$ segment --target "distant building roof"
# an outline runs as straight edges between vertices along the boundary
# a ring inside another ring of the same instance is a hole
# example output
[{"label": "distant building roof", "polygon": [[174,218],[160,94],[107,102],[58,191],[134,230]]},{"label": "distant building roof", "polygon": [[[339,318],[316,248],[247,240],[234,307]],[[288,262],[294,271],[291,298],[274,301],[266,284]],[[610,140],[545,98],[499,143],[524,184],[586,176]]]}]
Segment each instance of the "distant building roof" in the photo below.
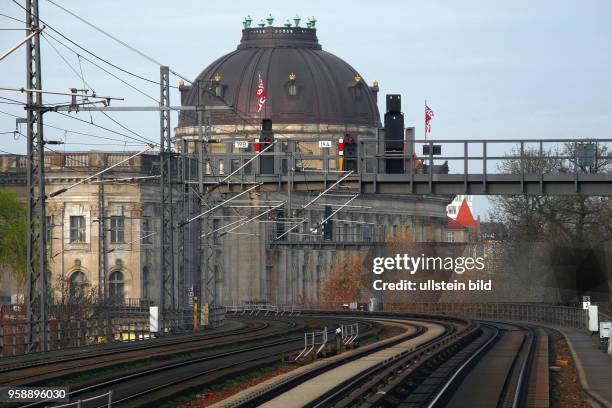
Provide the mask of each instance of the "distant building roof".
[{"label": "distant building roof", "polygon": [[461,224],[452,218],[448,217],[447,218],[447,229],[452,229],[463,230],[467,228],[467,227]]},{"label": "distant building roof", "polygon": [[473,228],[477,227],[477,223],[473,216],[468,204],[464,198],[457,214],[456,221],[460,224],[464,226],[469,228]]},{"label": "distant building roof", "polygon": [[[315,28],[291,27],[266,27],[262,28],[245,28],[242,32],[242,39],[237,49],[223,56],[212,63],[200,73],[192,85],[180,87],[182,105],[230,105],[237,111],[212,111],[211,116],[215,125],[243,125],[245,120],[257,123],[263,118],[271,118],[275,123],[296,124],[356,125],[380,127],[380,118],[376,100],[378,88],[376,84],[372,87],[368,86],[364,78],[349,64],[332,53],[324,51],[318,41]],[[197,117],[191,112],[183,112],[179,116],[179,128],[197,125]],[[260,76],[265,88],[267,99],[260,113],[255,92]],[[195,47],[190,58],[198,58],[208,55]]]}]

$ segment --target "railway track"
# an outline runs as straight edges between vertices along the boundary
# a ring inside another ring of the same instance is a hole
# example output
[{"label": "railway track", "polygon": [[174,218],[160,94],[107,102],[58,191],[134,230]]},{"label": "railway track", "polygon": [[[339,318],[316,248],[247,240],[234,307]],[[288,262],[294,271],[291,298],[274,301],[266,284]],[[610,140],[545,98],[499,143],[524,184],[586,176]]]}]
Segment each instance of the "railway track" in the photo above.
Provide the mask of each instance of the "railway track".
[{"label": "railway track", "polygon": [[458,372],[447,382],[445,391],[439,393],[431,407],[442,406],[456,408],[465,406],[465,401],[470,401],[470,406],[477,407],[487,407],[491,406],[512,408],[525,407],[528,401],[528,388],[532,374],[531,365],[536,349],[536,341],[537,337],[533,327],[527,325],[486,322],[482,324],[498,331],[492,346],[479,350],[473,356],[474,365],[464,364]]},{"label": "railway track", "polygon": [[[423,316],[405,316],[394,314],[387,314],[377,320],[385,320],[408,323],[421,329],[409,336],[398,336],[394,340],[344,358],[312,371],[270,388],[259,394],[228,405],[219,404],[219,406],[246,407],[266,407],[297,406],[304,407],[327,406],[351,406],[351,394],[354,389],[371,390],[369,380],[377,377],[378,373],[396,362],[414,359],[419,355],[428,355],[444,345],[452,343],[455,338],[462,335],[473,326],[467,320],[454,318],[423,318]],[[338,383],[334,383],[339,378],[344,379]]]},{"label": "railway track", "polygon": [[[400,407],[405,408],[428,407],[479,407],[521,408],[529,405],[530,382],[538,377],[530,363],[537,349],[537,334],[533,327],[521,324],[483,321],[479,322],[444,316],[424,316],[405,314],[326,313],[301,315],[302,326],[294,324],[301,331],[307,321],[317,321],[320,326],[335,327],[341,323],[360,322],[361,339],[380,331],[380,325],[400,322],[413,329],[403,334],[326,360],[263,391],[224,406],[241,407],[275,406],[328,407]],[[185,359],[131,372],[119,372],[101,381],[80,385],[70,391],[70,401],[85,400],[112,390],[113,406],[126,407],[158,406],[176,396],[198,392],[208,384],[220,383],[229,378],[279,361],[280,356],[295,352],[303,347],[303,335],[270,336],[266,339],[257,332],[242,335],[258,338],[256,342],[243,339],[243,347]],[[323,385],[323,391],[310,393],[299,391],[314,379]],[[107,404],[91,401],[80,406],[84,408],[102,407]],[[54,406],[42,403],[32,403],[25,407]],[[335,379],[341,374],[342,381],[329,382],[326,376]],[[307,395],[305,399],[297,401],[295,395]],[[285,333],[292,333],[291,327],[286,326]],[[294,396],[286,399],[293,390]],[[258,322],[259,331],[263,322]]]},{"label": "railway track", "polygon": [[[287,406],[344,408],[349,407],[369,408],[374,407],[430,408],[439,407],[461,408],[466,407],[497,407],[501,408],[538,407],[537,398],[530,398],[531,385],[540,375],[532,365],[538,344],[536,330],[531,326],[522,324],[494,322],[472,322],[462,328],[452,323],[438,321],[446,327],[445,335],[428,339],[415,349],[399,353],[392,358],[387,358],[383,355],[376,364],[371,364],[367,369],[355,370],[356,366],[348,365],[338,368],[330,378],[334,378],[336,383],[324,392],[318,392],[314,384],[305,383],[301,386],[292,383],[292,390],[287,392],[279,387],[268,390],[266,395],[258,399],[252,398],[236,404],[219,405],[245,408],[259,406],[268,407]],[[326,375],[322,375],[315,380],[323,383]],[[375,353],[368,356],[369,361],[378,357]],[[436,321],[432,317],[429,322]]]},{"label": "railway track", "polygon": [[145,341],[135,344],[126,344],[122,347],[113,347],[109,349],[95,350],[78,355],[57,356],[52,358],[24,363],[6,364],[0,368],[0,384],[17,386],[32,385],[40,385],[52,379],[59,379],[77,374],[81,374],[123,364],[134,363],[144,359],[150,359],[153,354],[157,360],[169,359],[182,354],[220,347],[230,344],[237,345],[253,340],[271,338],[290,331],[300,331],[304,328],[294,322],[254,320],[246,323],[244,328],[208,336],[204,335],[182,336],[178,338],[170,337],[149,342]]},{"label": "railway track", "polygon": [[[281,355],[292,352],[303,347],[303,334],[298,335],[287,335],[261,342],[261,336],[256,345],[249,345],[236,350],[215,353],[211,355],[190,358],[184,361],[171,363],[127,374],[119,372],[107,379],[71,389],[69,394],[71,401],[97,396],[112,389],[113,393],[113,406],[153,406],[176,395],[193,392],[200,389],[205,384],[221,380],[226,377],[278,361]],[[346,318],[327,317],[315,319],[319,325],[333,327],[333,323],[347,323]],[[374,325],[370,323],[362,323],[363,337],[372,334]],[[82,408],[102,406],[94,401],[90,404],[82,404]],[[50,405],[42,403],[33,403],[24,406],[30,407]],[[311,322],[316,321],[310,317],[301,317],[300,320]]]}]

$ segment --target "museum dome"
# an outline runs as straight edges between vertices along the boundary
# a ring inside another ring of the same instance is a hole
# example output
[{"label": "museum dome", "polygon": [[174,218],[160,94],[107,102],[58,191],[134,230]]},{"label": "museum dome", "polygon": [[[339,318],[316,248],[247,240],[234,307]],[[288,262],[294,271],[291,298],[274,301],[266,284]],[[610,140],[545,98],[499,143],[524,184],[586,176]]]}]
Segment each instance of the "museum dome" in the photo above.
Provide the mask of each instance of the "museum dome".
[{"label": "museum dome", "polygon": [[[235,111],[212,111],[212,125],[236,125],[247,121],[254,123],[262,118],[271,118],[275,124],[321,124],[362,126],[375,128],[381,125],[376,101],[378,89],[376,82],[371,88],[356,70],[348,63],[331,53],[324,51],[318,41],[315,28],[293,27],[269,27],[243,28],[241,41],[236,50],[221,57],[204,69],[191,86],[181,86],[181,102],[183,106],[229,104]],[[179,118],[179,128],[196,125],[196,115],[192,112],[182,112]],[[260,74],[265,90],[267,100],[259,113],[256,91]],[[198,88],[205,89],[205,92],[197,92]]]}]

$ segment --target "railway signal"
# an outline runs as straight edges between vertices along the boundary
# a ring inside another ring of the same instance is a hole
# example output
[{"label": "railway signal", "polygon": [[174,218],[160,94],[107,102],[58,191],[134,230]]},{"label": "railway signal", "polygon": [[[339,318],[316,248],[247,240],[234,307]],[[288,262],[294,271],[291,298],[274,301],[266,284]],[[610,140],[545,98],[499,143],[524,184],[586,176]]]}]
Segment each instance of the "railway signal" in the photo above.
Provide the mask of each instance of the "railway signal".
[{"label": "railway signal", "polygon": [[[274,141],[274,135],[272,129],[272,119],[263,119],[259,141],[256,145],[256,152],[258,153],[264,150],[270,146]],[[274,174],[274,161],[273,148],[271,148],[260,157],[260,174]]]},{"label": "railway signal", "polygon": [[358,151],[357,141],[356,137],[349,134],[345,134],[344,138],[342,139],[342,143],[339,144],[339,151],[340,153],[340,146],[342,146],[343,154],[339,155],[344,157],[341,164],[341,170],[346,171],[357,171],[357,167]]}]

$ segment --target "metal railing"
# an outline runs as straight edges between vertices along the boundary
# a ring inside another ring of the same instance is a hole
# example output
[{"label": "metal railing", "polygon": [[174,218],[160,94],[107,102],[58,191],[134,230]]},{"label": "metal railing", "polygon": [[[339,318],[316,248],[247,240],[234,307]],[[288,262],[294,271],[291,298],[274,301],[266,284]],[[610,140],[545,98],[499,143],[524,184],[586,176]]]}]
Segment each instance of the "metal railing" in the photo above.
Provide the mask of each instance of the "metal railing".
[{"label": "metal railing", "polygon": [[301,309],[293,305],[273,305],[265,303],[250,303],[242,305],[234,305],[225,307],[227,313],[235,316],[239,315],[244,316],[273,316],[299,316],[301,313]]},{"label": "metal railing", "polygon": [[[106,402],[105,407],[112,407],[112,390],[104,394],[97,396],[89,398],[76,401],[75,402],[61,405],[56,405],[49,408],[81,408],[85,404],[92,401],[99,401],[98,404],[103,403],[104,399]],[[96,405],[96,407],[101,407],[105,405]]]},{"label": "metal railing", "polygon": [[341,334],[342,344],[347,345],[351,345],[357,338],[359,334],[359,328],[358,323],[347,325],[341,325]]},{"label": "metal railing", "polygon": [[575,307],[526,303],[435,303],[384,303],[384,311],[406,312],[457,316],[474,319],[525,321],[537,323],[546,323],[561,326],[584,329],[588,327],[588,311]]},{"label": "metal railing", "polygon": [[[162,331],[151,332],[149,313],[147,308],[146,316],[141,313],[124,315],[108,313],[103,309],[98,309],[95,314],[63,319],[59,318],[48,320],[42,325],[47,335],[38,337],[47,339],[45,343],[34,349],[50,351],[112,343],[144,341],[184,330],[192,331],[193,312],[189,310],[184,310],[173,313],[165,312],[161,323]],[[19,320],[6,319],[0,323],[0,357],[23,355],[29,352],[31,344],[27,342],[29,326],[23,316],[18,316]],[[226,312],[225,307],[218,306],[209,308],[209,327],[218,327],[223,324]]]},{"label": "metal railing", "polygon": [[328,336],[327,327],[324,327],[324,329],[319,331],[315,331],[304,334],[304,348],[293,361],[297,361],[301,358],[305,358],[312,352],[314,352],[313,355],[315,357],[323,350],[328,340]]},{"label": "metal railing", "polygon": [[[328,140],[327,147],[312,140],[287,139],[277,140],[270,151],[264,152],[259,159],[241,168],[258,153],[252,151],[251,142],[247,140],[247,149],[235,148],[234,141],[244,142],[245,138],[216,140],[215,147],[205,158],[211,170],[204,175],[206,183],[218,184],[218,177],[236,172],[226,184],[248,184],[258,180],[275,181],[292,184],[296,182],[334,182],[349,167],[355,172],[345,181],[361,183],[393,182],[409,184],[406,192],[427,193],[480,194],[487,194],[490,185],[497,183],[493,189],[497,194],[545,193],[547,183],[560,183],[566,187],[574,181],[577,189],[582,182],[591,183],[591,187],[612,181],[612,175],[609,171],[612,165],[612,139],[560,139],[414,140],[391,142],[369,138],[359,139],[355,157],[341,156],[338,150],[338,140]],[[267,158],[274,158],[273,173],[261,174],[259,163]],[[351,161],[351,165],[340,169],[340,162]],[[392,171],[387,167],[390,162],[396,165]],[[441,146],[441,154],[435,154],[437,146]],[[562,190],[566,193],[578,192],[570,190]],[[610,188],[601,193],[610,194]],[[384,174],[386,179],[378,178]]]}]

